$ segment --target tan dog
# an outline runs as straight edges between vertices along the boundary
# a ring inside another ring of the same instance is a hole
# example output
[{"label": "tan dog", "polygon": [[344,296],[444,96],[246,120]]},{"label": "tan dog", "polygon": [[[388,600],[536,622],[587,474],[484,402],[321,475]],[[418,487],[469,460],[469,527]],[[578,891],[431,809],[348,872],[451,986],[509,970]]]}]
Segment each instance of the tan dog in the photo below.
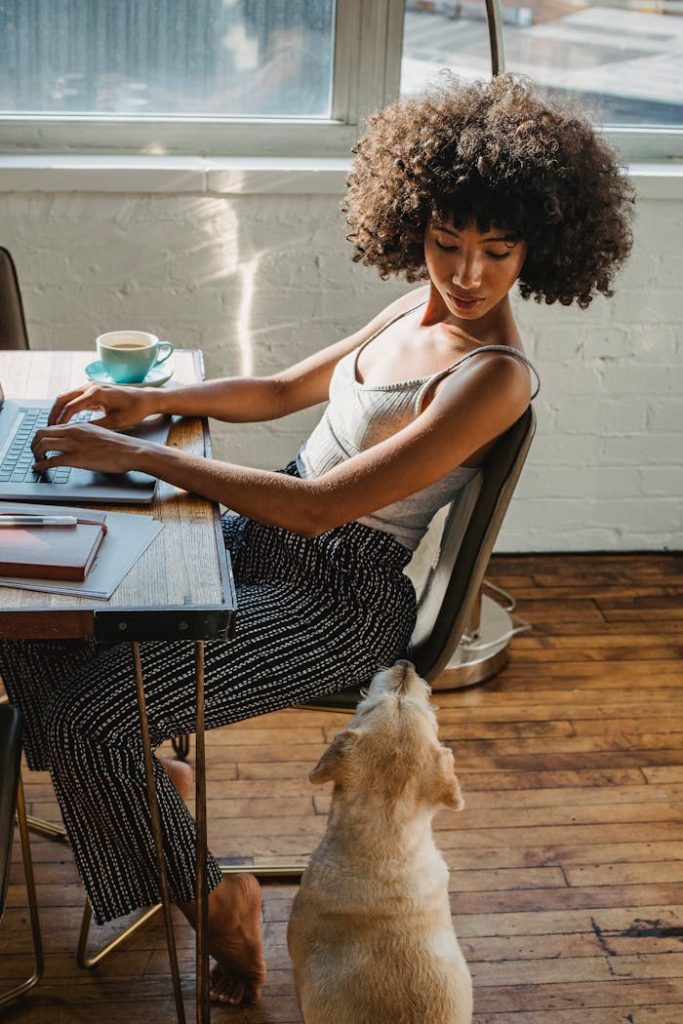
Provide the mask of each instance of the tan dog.
[{"label": "tan dog", "polygon": [[314,783],[335,782],[326,834],[313,854],[293,906],[287,935],[297,992],[305,1024],[470,1024],[472,1015],[471,977],[453,930],[448,899],[448,868],[432,840],[431,821],[440,805],[461,810],[463,802],[453,764],[453,752],[438,743],[436,719],[427,684],[417,676],[411,662],[402,661],[375,676],[348,729],[338,735],[309,776]]}]

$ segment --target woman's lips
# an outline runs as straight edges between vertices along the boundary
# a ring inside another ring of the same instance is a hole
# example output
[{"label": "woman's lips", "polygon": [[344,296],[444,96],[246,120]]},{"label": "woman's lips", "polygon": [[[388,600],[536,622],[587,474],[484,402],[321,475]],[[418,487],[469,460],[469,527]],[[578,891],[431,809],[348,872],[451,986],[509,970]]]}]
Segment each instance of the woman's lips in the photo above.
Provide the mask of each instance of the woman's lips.
[{"label": "woman's lips", "polygon": [[448,293],[449,297],[455,306],[463,310],[470,310],[475,308],[483,300],[478,298],[465,299],[452,294],[453,293]]}]

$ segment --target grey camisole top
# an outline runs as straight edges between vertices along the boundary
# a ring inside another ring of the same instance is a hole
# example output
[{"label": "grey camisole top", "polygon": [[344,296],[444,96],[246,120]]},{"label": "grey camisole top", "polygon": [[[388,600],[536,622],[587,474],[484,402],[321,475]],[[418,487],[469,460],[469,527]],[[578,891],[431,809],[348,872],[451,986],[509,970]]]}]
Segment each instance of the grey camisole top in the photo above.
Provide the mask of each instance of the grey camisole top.
[{"label": "grey camisole top", "polygon": [[[523,353],[504,345],[485,345],[468,353],[446,368],[428,376],[391,384],[360,384],[357,379],[357,363],[360,352],[393,323],[419,307],[415,306],[396,317],[338,362],[331,376],[328,405],[320,421],[295,457],[298,471],[302,478],[315,478],[323,475],[342,462],[388,438],[413,421],[421,412],[426,395],[433,386],[480,352],[498,351],[521,360],[528,366],[536,381],[532,399],[538,393],[540,382],[534,367]],[[411,551],[417,547],[436,511],[451,500],[479,472],[476,467],[459,466],[427,487],[359,519],[360,523],[390,534]]]}]

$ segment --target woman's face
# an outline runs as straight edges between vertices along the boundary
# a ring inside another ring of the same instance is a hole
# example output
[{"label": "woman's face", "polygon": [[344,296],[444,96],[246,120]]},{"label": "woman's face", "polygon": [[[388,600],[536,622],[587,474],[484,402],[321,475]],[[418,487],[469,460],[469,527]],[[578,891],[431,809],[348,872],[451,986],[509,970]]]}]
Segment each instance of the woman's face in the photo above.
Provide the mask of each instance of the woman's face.
[{"label": "woman's face", "polygon": [[451,315],[458,321],[476,321],[493,312],[505,298],[521,271],[527,251],[526,243],[506,235],[505,231],[492,227],[486,232],[479,232],[474,221],[459,229],[451,223],[432,217],[425,232],[425,260],[430,279]]}]

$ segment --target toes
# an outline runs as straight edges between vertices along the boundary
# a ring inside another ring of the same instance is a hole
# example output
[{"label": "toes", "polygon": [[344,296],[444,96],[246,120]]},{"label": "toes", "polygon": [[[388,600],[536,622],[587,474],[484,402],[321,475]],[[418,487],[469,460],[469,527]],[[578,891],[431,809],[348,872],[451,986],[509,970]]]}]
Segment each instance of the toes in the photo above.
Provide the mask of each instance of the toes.
[{"label": "toes", "polygon": [[230,980],[220,972],[212,972],[209,995],[212,1002],[227,1002],[230,994]]},{"label": "toes", "polygon": [[216,965],[211,972],[209,996],[211,1001],[217,1003],[235,1005],[253,1001],[253,996],[251,990],[242,979],[225,972],[220,966]]},{"label": "toes", "polygon": [[237,983],[233,989],[228,1001],[231,1005],[241,1005],[244,1000],[245,992],[244,986],[240,983]]},{"label": "toes", "polygon": [[254,1003],[258,1000],[262,986],[261,982],[227,973],[217,964],[211,972],[209,990],[210,1000],[215,1003],[226,1004],[238,1006]]},{"label": "toes", "polygon": [[245,1001],[246,991],[244,984],[237,979],[228,977],[224,975],[216,982],[212,982],[209,993],[211,1001],[223,1004],[236,1005],[240,1005]]}]

